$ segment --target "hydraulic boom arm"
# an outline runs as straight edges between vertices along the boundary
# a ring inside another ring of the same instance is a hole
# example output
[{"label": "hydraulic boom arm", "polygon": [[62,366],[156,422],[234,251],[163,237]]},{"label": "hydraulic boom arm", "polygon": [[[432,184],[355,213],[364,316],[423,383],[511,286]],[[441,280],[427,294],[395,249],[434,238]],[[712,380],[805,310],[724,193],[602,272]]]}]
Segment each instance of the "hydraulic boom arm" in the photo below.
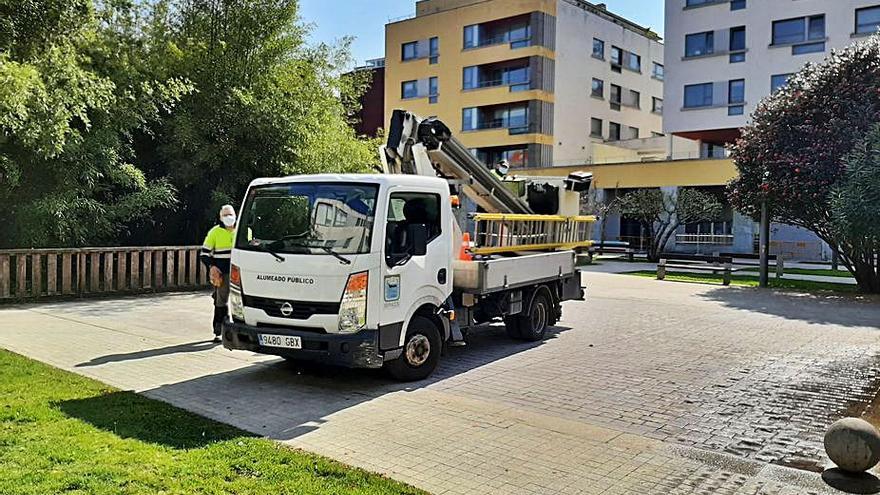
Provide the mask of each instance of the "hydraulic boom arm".
[{"label": "hydraulic boom arm", "polygon": [[533,210],[523,201],[508,190],[498,176],[490,170],[453,136],[448,127],[436,118],[421,119],[412,113],[401,110],[394,110],[391,120],[387,144],[381,154],[385,173],[425,175],[443,177],[460,185],[462,193],[469,197],[486,212],[510,214],[533,214]]}]

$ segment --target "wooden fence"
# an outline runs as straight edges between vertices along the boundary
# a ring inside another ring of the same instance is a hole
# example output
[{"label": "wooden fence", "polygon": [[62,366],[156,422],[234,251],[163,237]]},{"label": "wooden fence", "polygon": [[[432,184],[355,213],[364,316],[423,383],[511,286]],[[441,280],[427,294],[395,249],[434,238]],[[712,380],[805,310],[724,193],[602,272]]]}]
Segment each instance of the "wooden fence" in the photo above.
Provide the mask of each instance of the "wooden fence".
[{"label": "wooden fence", "polygon": [[208,271],[198,258],[201,246],[157,246],[153,247],[119,247],[105,248],[0,250],[0,300],[29,300],[48,297],[105,295],[109,294],[177,290],[208,287]]}]

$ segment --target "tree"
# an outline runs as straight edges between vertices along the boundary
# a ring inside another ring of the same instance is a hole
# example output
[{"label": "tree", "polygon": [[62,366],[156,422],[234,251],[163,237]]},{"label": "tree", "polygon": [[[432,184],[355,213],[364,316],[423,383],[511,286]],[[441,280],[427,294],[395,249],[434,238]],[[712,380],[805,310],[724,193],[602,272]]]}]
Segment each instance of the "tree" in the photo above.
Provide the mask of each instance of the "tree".
[{"label": "tree", "polygon": [[630,191],[618,199],[618,208],[621,214],[638,221],[645,227],[649,234],[650,241],[647,254],[648,260],[656,262],[671,238],[681,225],[717,219],[720,215],[723,207],[719,200],[710,194],[689,188],[679,188],[676,194],[668,194],[659,189],[649,188]]},{"label": "tree", "polygon": [[152,209],[173,204],[173,189],[162,177],[149,180],[132,162],[131,135],[174,105],[189,88],[181,79],[160,79],[118,63],[111,72],[96,56],[102,52],[118,54],[121,48],[114,40],[101,35],[102,29],[90,0],[52,0],[36,1],[0,0],[0,157],[0,201],[11,218],[0,246],[67,246],[108,241],[133,219],[144,216]]},{"label": "tree", "polygon": [[876,267],[877,245],[866,241],[865,232],[844,220],[849,215],[841,211],[835,213],[832,191],[854,191],[852,182],[847,186],[842,183],[850,176],[847,158],[880,119],[880,37],[875,36],[833,53],[822,64],[809,64],[789,80],[786,86],[761,102],[731,153],[740,174],[729,186],[731,203],[741,211],[757,220],[762,202],[766,201],[773,220],[802,227],[809,230],[838,250],[842,261],[854,276],[864,292],[880,292],[880,279]]},{"label": "tree", "polygon": [[[863,258],[856,260],[866,273],[865,290],[869,292],[880,292],[880,281],[878,261],[877,257],[880,252],[880,188],[880,124],[877,124],[844,160],[846,170],[838,183],[833,188],[830,201],[834,237],[842,243],[853,243],[847,246],[847,251],[862,253]],[[869,269],[874,273],[867,273]]]},{"label": "tree", "polygon": [[[165,231],[179,236],[173,242],[199,242],[209,224],[215,223],[219,205],[239,203],[249,182],[257,177],[311,173],[365,171],[376,162],[377,141],[358,139],[349,123],[357,109],[358,97],[366,88],[366,75],[343,77],[344,68],[350,65],[349,39],[334,47],[326,45],[308,46],[305,41],[307,27],[299,20],[296,0],[262,0],[258,2],[239,0],[166,0],[157,4],[154,16],[163,29],[158,38],[167,51],[161,72],[185,78],[196,90],[184,97],[173,114],[154,128],[153,135],[140,136],[151,156],[144,155],[143,168],[151,177],[167,176],[179,192],[180,204],[178,211],[167,211],[159,219]],[[144,240],[155,238],[155,232],[145,232]]]}]

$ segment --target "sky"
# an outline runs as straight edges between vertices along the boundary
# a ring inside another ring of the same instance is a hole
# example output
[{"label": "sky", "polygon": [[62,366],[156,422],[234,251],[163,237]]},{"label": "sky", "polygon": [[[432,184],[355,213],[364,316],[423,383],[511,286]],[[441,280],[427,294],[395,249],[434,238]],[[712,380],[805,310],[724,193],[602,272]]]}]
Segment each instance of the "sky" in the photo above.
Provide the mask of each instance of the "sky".
[{"label": "sky", "polygon": [[[324,42],[331,43],[346,36],[355,37],[352,48],[353,55],[358,63],[362,64],[365,60],[384,56],[384,26],[389,20],[415,14],[415,0],[300,0],[301,18],[314,26],[311,35],[312,42]],[[656,32],[663,34],[663,0],[603,0],[610,11],[643,26],[652,28]]]}]

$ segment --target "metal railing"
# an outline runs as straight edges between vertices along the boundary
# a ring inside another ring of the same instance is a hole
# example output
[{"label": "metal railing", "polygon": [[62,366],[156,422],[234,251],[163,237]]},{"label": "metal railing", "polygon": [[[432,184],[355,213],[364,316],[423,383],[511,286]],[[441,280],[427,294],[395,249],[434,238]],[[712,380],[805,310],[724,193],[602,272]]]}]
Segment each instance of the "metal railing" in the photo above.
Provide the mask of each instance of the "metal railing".
[{"label": "metal railing", "polygon": [[200,288],[208,286],[208,271],[198,258],[201,246],[157,246],[153,247],[128,247],[0,250],[0,300],[25,300],[61,296],[84,296]]},{"label": "metal railing", "polygon": [[676,244],[691,244],[714,245],[721,245],[726,246],[733,245],[734,241],[734,235],[695,234],[676,234]]}]

